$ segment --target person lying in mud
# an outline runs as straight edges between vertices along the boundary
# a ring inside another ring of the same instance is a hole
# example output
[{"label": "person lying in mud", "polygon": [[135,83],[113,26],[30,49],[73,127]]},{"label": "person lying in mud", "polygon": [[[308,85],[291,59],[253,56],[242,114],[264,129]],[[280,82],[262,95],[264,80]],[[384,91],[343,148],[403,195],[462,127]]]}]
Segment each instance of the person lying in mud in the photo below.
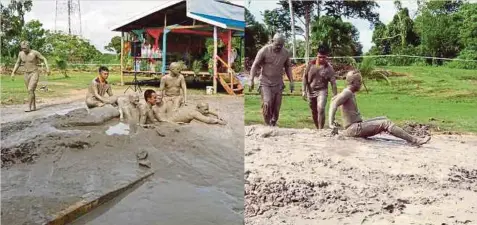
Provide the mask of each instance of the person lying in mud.
[{"label": "person lying in mud", "polygon": [[[225,125],[227,124],[224,120],[219,117],[217,113],[209,109],[209,105],[206,103],[198,103],[195,109],[193,108],[180,108],[172,117],[167,119],[168,122],[171,122],[181,124],[189,123],[195,120],[208,124],[216,124]],[[216,118],[209,117],[209,115],[216,117]]]},{"label": "person lying in mud", "polygon": [[117,101],[119,113],[120,113],[120,121],[128,121],[126,122],[135,121],[139,121],[139,115],[140,99],[140,95],[137,93],[133,93],[135,94],[129,95],[119,96]]},{"label": "person lying in mud", "polygon": [[160,90],[163,97],[162,98],[166,108],[165,109],[167,113],[176,111],[182,106],[186,104],[187,89],[185,79],[183,75],[181,75],[182,66],[178,62],[174,62],[169,65],[170,74],[166,75],[161,78],[160,86]]},{"label": "person lying in mud", "polygon": [[40,53],[36,50],[30,49],[30,45],[28,41],[22,41],[20,44],[21,50],[19,54],[13,70],[11,76],[12,80],[14,80],[14,76],[21,63],[24,69],[24,82],[28,92],[29,109],[24,111],[27,112],[36,111],[36,97],[35,92],[39,79],[39,75],[38,64],[41,59],[45,64],[47,74],[50,74],[50,72],[46,58]]},{"label": "person lying in mud", "polygon": [[157,113],[153,110],[153,105],[154,107],[157,103],[157,95],[155,91],[151,89],[147,89],[144,93],[144,98],[146,102],[139,107],[139,125],[143,127],[151,127],[158,124],[156,123],[159,122],[166,122],[164,121],[166,120],[162,119],[161,114]]},{"label": "person lying in mud", "polygon": [[[107,81],[109,75],[109,71],[107,67],[101,66],[98,71],[99,73],[98,77],[93,80],[89,86],[88,91],[85,101],[88,108],[101,107],[107,104],[115,105],[117,102],[117,97],[113,96],[112,89],[110,85]],[[107,93],[109,97],[106,96]]]},{"label": "person lying in mud", "polygon": [[361,74],[357,71],[351,71],[347,73],[346,78],[347,87],[339,94],[332,98],[332,101],[329,110],[329,125],[332,130],[332,134],[334,135],[338,133],[337,125],[335,122],[335,116],[337,109],[341,106],[343,122],[345,130],[344,132],[345,136],[354,137],[360,137],[364,138],[373,136],[383,132],[387,132],[394,136],[405,140],[410,143],[417,145],[422,145],[428,143],[432,137],[429,136],[425,138],[418,138],[411,135],[385,117],[380,117],[363,121],[357,106],[355,95],[361,88],[362,80]]},{"label": "person lying in mud", "polygon": [[328,83],[330,83],[332,87],[333,96],[337,96],[337,88],[336,83],[335,72],[332,67],[328,61],[328,52],[326,46],[320,46],[318,52],[316,61],[310,62],[307,66],[302,78],[303,86],[303,91],[302,95],[305,100],[308,100],[309,106],[312,112],[312,117],[315,125],[317,129],[323,129],[325,124],[325,109],[327,101],[328,95]]}]

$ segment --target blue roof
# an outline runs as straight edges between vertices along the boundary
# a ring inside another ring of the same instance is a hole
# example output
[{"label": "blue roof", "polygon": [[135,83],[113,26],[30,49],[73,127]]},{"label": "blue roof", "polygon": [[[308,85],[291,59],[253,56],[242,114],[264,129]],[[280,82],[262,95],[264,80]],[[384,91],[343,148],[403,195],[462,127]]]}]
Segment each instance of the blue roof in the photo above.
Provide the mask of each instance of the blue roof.
[{"label": "blue roof", "polygon": [[191,14],[193,14],[202,17],[206,19],[212,20],[217,22],[225,24],[227,27],[231,27],[244,29],[246,25],[245,21],[232,20],[232,19],[225,18],[214,16],[198,13],[191,12]]}]

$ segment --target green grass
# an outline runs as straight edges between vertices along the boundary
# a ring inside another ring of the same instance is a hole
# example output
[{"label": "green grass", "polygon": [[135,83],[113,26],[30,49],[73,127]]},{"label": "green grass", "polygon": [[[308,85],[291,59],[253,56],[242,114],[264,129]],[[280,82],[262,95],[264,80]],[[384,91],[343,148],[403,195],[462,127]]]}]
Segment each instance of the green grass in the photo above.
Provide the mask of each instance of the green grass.
[{"label": "green grass", "polygon": [[[405,77],[391,77],[392,84],[369,80],[365,81],[369,94],[363,89],[357,96],[358,106],[364,119],[380,116],[385,116],[401,125],[407,121],[430,124],[434,125],[442,130],[447,130],[459,132],[470,132],[477,133],[477,72],[470,70],[463,70],[440,67],[387,67],[388,70],[409,74]],[[300,128],[314,128],[309,106],[301,97],[301,83],[296,83],[294,95],[284,97],[280,114],[279,125],[283,127]],[[249,125],[263,122],[260,103],[260,97],[255,91],[246,95],[245,104],[245,123]],[[344,81],[338,81],[338,88],[340,92],[345,86]],[[286,93],[290,93],[288,83]],[[337,119],[341,118],[338,112]],[[327,101],[329,106],[330,96]]]},{"label": "green grass", "polygon": [[[60,74],[53,74],[47,77],[41,73],[36,93],[39,98],[51,98],[67,96],[71,96],[77,90],[87,89],[89,84],[97,75],[97,73],[77,72],[71,72],[68,79]],[[1,105],[16,104],[24,104],[27,97],[27,92],[22,75],[15,75],[15,79],[13,82],[9,75],[0,75],[1,81]],[[113,93],[122,94],[119,90],[123,90],[128,86],[120,87],[120,73],[111,73],[107,81],[113,85]],[[188,94],[205,94],[205,90],[201,89],[188,89]],[[40,91],[39,88],[46,83],[49,90],[48,92]],[[132,81],[133,77],[131,76],[125,76],[123,81],[128,82]],[[138,77],[139,80],[148,79],[153,79],[150,77]],[[144,91],[148,86],[141,86]],[[148,87],[156,90],[159,87]]]}]

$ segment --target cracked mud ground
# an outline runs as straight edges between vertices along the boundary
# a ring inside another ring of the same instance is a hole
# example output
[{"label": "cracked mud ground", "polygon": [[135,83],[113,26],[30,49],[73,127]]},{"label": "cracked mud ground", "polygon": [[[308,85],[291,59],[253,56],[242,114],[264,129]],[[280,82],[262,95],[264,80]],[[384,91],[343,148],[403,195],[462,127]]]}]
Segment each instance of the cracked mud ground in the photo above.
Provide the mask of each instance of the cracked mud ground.
[{"label": "cracked mud ground", "polygon": [[[218,109],[219,115],[230,123],[225,126],[219,126],[194,123],[179,126],[167,125],[159,128],[161,135],[152,129],[140,129],[136,135],[107,135],[105,131],[110,127],[119,123],[118,119],[114,119],[101,126],[61,126],[70,118],[84,114],[84,109],[76,109],[64,115],[51,115],[53,111],[68,109],[65,105],[53,106],[37,113],[34,120],[27,116],[25,119],[18,118],[14,121],[2,123],[1,145],[2,172],[1,176],[2,200],[1,224],[14,224],[31,225],[42,224],[50,219],[61,210],[79,201],[92,199],[133,181],[149,171],[155,171],[154,176],[127,195],[111,204],[107,204],[107,209],[98,209],[74,222],[74,224],[102,225],[151,224],[199,224],[243,224],[243,99],[234,97],[221,97],[191,96],[190,105],[199,102],[208,102],[213,109]],[[138,165],[136,153],[144,150],[148,152],[148,159],[151,163],[151,169],[145,168]],[[3,108],[2,114],[13,114]],[[75,103],[70,106],[74,108],[79,104]]]},{"label": "cracked mud ground", "polygon": [[402,141],[386,135],[370,139],[355,139],[338,136],[330,137],[328,131],[317,131],[305,129],[270,128],[258,125],[245,127],[245,224],[407,224],[477,224],[477,147],[477,136],[435,135],[429,144],[419,148],[411,146]]}]

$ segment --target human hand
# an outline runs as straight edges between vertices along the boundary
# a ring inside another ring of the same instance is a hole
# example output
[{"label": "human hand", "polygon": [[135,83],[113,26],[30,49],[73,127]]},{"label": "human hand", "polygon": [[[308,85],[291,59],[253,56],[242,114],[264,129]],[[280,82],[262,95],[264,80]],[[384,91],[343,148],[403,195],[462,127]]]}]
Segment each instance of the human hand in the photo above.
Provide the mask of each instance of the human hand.
[{"label": "human hand", "polygon": [[15,80],[15,76],[14,75],[16,74],[12,73],[11,76],[11,80],[14,81]]},{"label": "human hand", "polygon": [[249,85],[249,92],[252,92],[254,89],[254,85],[255,84],[251,83]]},{"label": "human hand", "polygon": [[47,75],[51,75],[51,73],[50,69],[47,69],[46,72]]},{"label": "human hand", "polygon": [[290,92],[293,93],[294,91],[294,83],[292,82],[290,82]]},{"label": "human hand", "polygon": [[302,97],[304,101],[308,101],[307,94],[304,90],[302,93]]},{"label": "human hand", "polygon": [[226,121],[222,120],[223,119],[218,119],[218,124],[222,125],[226,125],[227,124]]}]

